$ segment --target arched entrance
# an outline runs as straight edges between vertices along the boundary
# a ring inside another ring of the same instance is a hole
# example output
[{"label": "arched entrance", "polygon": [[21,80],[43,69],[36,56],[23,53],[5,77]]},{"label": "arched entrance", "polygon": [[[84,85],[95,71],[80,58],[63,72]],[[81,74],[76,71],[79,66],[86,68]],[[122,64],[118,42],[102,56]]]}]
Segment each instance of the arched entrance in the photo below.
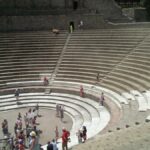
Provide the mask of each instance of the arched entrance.
[{"label": "arched entrance", "polygon": [[77,10],[79,6],[79,1],[77,0],[73,0],[73,10]]}]

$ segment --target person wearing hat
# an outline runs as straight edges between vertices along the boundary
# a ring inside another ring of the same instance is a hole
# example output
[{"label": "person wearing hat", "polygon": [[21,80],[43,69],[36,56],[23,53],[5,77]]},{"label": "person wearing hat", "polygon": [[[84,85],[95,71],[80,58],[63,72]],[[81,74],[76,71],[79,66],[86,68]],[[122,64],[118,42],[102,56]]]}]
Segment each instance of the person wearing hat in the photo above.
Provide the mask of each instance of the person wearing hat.
[{"label": "person wearing hat", "polygon": [[36,134],[33,130],[30,134],[31,138],[29,145],[29,150],[40,150],[39,143],[38,145],[38,140],[36,136]]}]

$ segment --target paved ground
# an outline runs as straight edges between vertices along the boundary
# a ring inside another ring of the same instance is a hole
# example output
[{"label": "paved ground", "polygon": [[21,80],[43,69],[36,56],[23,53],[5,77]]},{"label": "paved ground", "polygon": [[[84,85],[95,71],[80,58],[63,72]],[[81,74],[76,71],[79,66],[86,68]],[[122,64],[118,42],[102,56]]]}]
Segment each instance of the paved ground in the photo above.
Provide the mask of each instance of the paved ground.
[{"label": "paved ground", "polygon": [[[39,129],[43,131],[42,135],[41,133],[40,142],[42,144],[46,144],[47,142],[55,137],[55,129],[56,125],[58,126],[60,135],[61,137],[61,131],[63,127],[68,128],[66,129],[70,130],[72,126],[72,121],[70,117],[66,115],[64,117],[64,122],[61,122],[60,119],[55,116],[57,111],[43,108],[40,108],[40,115],[42,115],[42,117],[38,117],[37,120],[38,124],[39,122],[38,129]],[[12,133],[13,136],[14,132],[14,125],[17,118],[19,112],[21,112],[22,116],[27,112],[29,108],[22,108],[24,109],[9,110],[11,111],[0,112],[0,122],[1,124],[4,119],[7,119],[9,124],[9,132]],[[3,138],[2,130],[0,130],[0,138]],[[23,123],[23,128],[25,127]]]},{"label": "paved ground", "polygon": [[144,123],[146,124],[139,125],[125,129],[124,129],[114,132],[96,136],[94,139],[89,140],[85,143],[74,147],[72,150],[150,150],[150,123]]}]

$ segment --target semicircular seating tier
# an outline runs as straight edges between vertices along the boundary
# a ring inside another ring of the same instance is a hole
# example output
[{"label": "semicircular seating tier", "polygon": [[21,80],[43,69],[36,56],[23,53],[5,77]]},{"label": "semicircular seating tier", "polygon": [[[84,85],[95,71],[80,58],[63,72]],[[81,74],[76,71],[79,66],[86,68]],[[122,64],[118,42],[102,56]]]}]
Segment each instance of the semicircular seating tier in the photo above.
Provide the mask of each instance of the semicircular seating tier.
[{"label": "semicircular seating tier", "polygon": [[[121,28],[119,29],[78,30],[71,34],[69,34],[65,31],[61,31],[59,35],[55,35],[48,31],[21,32],[15,33],[0,33],[0,85],[0,100],[1,98],[0,110],[13,109],[20,107],[33,106],[38,102],[41,107],[48,107],[54,109],[57,102],[64,104],[66,108],[66,113],[70,115],[74,122],[72,130],[73,131],[85,124],[91,129],[95,128],[93,121],[97,121],[96,125],[101,124],[101,114],[104,110],[109,121],[109,115],[107,108],[111,115],[109,125],[106,126],[107,130],[114,130],[117,128],[123,128],[127,125],[133,125],[137,122],[144,122],[145,119],[149,120],[150,98],[150,50],[149,52],[150,44],[150,28]],[[21,92],[20,100],[22,105],[16,105],[14,94],[14,90],[19,87]],[[107,109],[103,108],[99,107],[98,103],[101,92],[104,92],[106,99],[105,106]],[[85,98],[78,97],[79,93],[80,85],[84,86]],[[103,133],[105,129],[97,126],[99,130],[94,132],[90,131],[90,137],[94,136],[99,132]],[[49,80],[49,86],[43,86],[43,78],[46,76]],[[116,110],[118,110],[120,115],[118,119],[114,119]],[[99,75],[97,81],[97,73]],[[102,132],[100,128],[104,130]]]}]

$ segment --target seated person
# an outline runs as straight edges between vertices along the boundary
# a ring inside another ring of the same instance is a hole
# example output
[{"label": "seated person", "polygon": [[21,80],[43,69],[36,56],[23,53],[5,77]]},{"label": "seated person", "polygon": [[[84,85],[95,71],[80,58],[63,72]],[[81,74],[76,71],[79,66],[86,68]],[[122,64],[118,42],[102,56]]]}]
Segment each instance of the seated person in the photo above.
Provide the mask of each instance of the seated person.
[{"label": "seated person", "polygon": [[57,29],[53,28],[52,31],[55,35],[59,34],[60,31]]}]

